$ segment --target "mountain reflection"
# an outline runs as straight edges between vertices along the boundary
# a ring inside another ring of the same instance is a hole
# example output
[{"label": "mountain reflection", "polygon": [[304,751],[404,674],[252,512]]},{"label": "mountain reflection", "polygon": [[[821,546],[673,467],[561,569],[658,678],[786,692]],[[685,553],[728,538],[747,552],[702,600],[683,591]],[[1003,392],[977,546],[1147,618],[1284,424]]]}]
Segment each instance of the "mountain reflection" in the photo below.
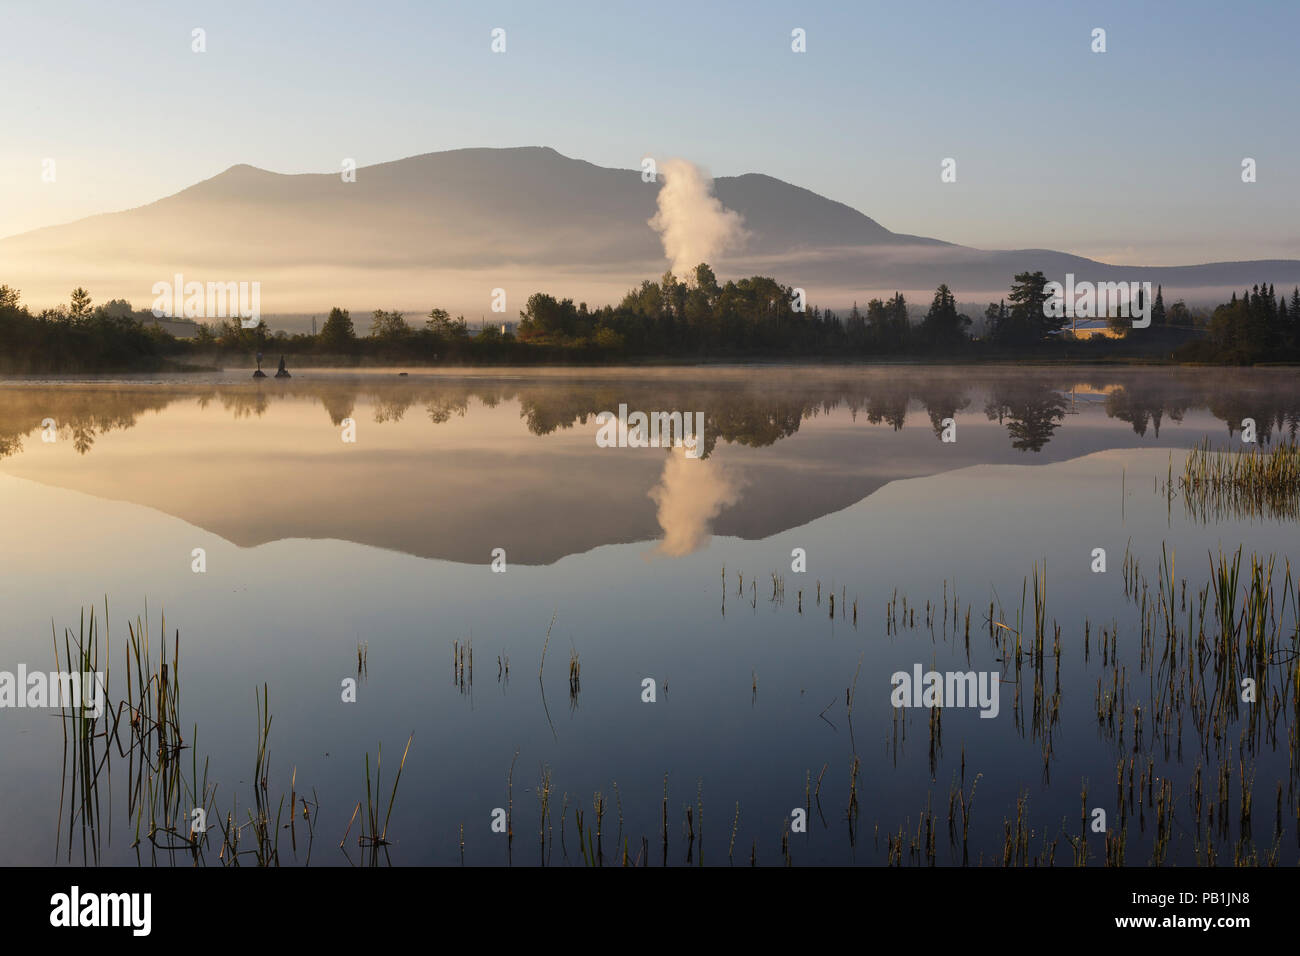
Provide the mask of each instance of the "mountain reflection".
[{"label": "mountain reflection", "polygon": [[[0,384],[0,468],[15,477],[162,511],[245,548],[286,538],[334,538],[431,558],[484,563],[494,547],[506,547],[512,564],[542,564],[608,544],[655,541],[648,557],[679,557],[705,548],[714,534],[760,540],[850,507],[892,482],[981,465],[1050,464],[1116,448],[1189,447],[1208,434],[1219,446],[1234,442],[1243,418],[1254,418],[1261,443],[1298,432],[1300,381],[1285,371],[1030,368],[986,369],[895,366],[861,369],[842,367],[586,371],[578,373],[511,371],[456,374],[300,373],[288,382]],[[621,407],[643,412],[701,412],[704,422],[702,457],[695,461],[674,448],[598,448],[596,415]],[[957,421],[957,442],[940,441],[947,419]],[[342,425],[355,421],[356,443],[341,442]]]}]

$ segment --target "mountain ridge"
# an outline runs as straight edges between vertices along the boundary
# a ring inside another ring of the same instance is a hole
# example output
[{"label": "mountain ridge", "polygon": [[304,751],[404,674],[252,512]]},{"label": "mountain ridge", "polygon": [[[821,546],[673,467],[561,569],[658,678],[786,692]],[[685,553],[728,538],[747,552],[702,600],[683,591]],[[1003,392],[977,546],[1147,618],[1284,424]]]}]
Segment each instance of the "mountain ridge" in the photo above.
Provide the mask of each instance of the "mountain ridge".
[{"label": "mountain ridge", "polygon": [[[510,317],[530,292],[540,291],[598,302],[617,302],[625,291],[669,268],[658,234],[650,226],[661,184],[643,182],[639,170],[602,167],[545,146],[473,147],[424,153],[356,168],[355,183],[336,173],[280,173],[241,162],[152,203],[0,238],[0,281],[22,289],[27,302],[62,301],[76,284],[88,287],[97,300],[125,298],[140,306],[152,300],[152,285],[179,272],[198,281],[259,281],[264,311],[319,311],[336,304],[361,309],[443,306],[456,311],[486,312],[492,288],[508,289]],[[764,173],[751,172],[712,180],[717,201],[742,216],[748,240],[710,263],[722,279],[761,273],[807,289],[810,302],[836,308],[894,289],[923,296],[945,281],[964,299],[995,297],[1017,272],[1040,269],[1051,278],[1151,281],[1178,296],[1207,298],[1257,282],[1300,283],[1300,261],[1283,259],[1204,263],[1186,266],[1114,266],[1051,249],[985,250],[893,231],[856,208]]]}]

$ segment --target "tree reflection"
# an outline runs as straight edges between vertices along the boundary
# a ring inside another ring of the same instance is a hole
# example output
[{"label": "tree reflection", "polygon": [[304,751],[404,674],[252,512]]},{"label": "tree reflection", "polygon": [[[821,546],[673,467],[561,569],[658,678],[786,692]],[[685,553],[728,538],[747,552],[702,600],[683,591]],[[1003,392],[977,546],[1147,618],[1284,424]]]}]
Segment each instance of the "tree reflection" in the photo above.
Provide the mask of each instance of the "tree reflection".
[{"label": "tree reflection", "polygon": [[1012,447],[1022,451],[1040,451],[1049,442],[1057,427],[1063,422],[1068,403],[1063,393],[1041,382],[1001,383],[992,390],[985,406],[986,417],[1005,425],[1011,438]]},{"label": "tree reflection", "polygon": [[1158,436],[1165,420],[1181,422],[1188,411],[1203,408],[1225,424],[1229,437],[1238,434],[1244,418],[1254,418],[1261,443],[1300,430],[1300,382],[1293,376],[1267,370],[1231,375],[1180,371],[1160,376],[1143,370],[1117,370],[1081,386],[1077,370],[1021,372],[980,369],[809,369],[805,372],[758,373],[749,381],[692,370],[680,374],[591,380],[542,377],[500,379],[373,380],[151,386],[108,385],[0,386],[0,459],[23,451],[25,437],[39,434],[42,420],[54,417],[60,439],[69,441],[84,456],[106,432],[134,427],[142,413],[160,411],[179,401],[205,408],[215,403],[237,419],[261,417],[279,400],[317,401],[335,427],[354,415],[359,404],[370,404],[376,424],[402,422],[411,407],[421,407],[434,427],[468,414],[474,401],[488,408],[515,401],[525,429],[537,437],[589,425],[600,411],[701,412],[705,415],[705,457],[721,442],[754,447],[767,447],[796,434],[807,420],[844,407],[856,422],[861,412],[870,424],[902,431],[910,410],[923,408],[937,437],[943,422],[975,404],[1006,429],[1012,448],[1039,453],[1051,440],[1081,389],[1103,397],[1106,416],[1129,423],[1137,436]]}]

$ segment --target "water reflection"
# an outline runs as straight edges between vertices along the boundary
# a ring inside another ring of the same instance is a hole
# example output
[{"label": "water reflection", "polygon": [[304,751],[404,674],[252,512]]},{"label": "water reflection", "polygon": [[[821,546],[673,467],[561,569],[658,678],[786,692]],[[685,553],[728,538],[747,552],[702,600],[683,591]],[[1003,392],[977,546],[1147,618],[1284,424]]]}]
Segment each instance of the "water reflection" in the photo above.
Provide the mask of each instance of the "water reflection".
[{"label": "water reflection", "polygon": [[985,413],[989,420],[995,420],[1006,427],[1011,439],[1012,447],[1018,450],[1039,452],[1050,441],[1058,426],[1064,421],[1067,404],[1066,396],[1041,379],[1034,381],[996,384],[991,390],[991,395],[985,406]]},{"label": "water reflection", "polygon": [[752,371],[750,380],[710,377],[695,371],[673,376],[630,377],[621,381],[469,378],[322,378],[288,383],[234,382],[202,386],[94,384],[44,386],[0,383],[0,458],[22,451],[24,437],[40,432],[40,421],[53,416],[60,432],[83,454],[91,450],[98,435],[137,425],[141,416],[186,401],[205,409],[215,402],[237,419],[261,417],[278,401],[307,401],[320,405],[334,426],[355,415],[359,403],[367,404],[374,424],[401,422],[416,407],[435,425],[466,415],[474,401],[489,409],[514,400],[529,434],[540,436],[585,425],[599,412],[625,403],[632,408],[699,407],[706,415],[706,455],[721,441],[762,448],[795,434],[808,419],[843,408],[873,424],[903,430],[910,410],[924,410],[937,437],[944,421],[979,402],[988,418],[1005,426],[1012,448],[1041,452],[1077,401],[1102,397],[1106,416],[1131,424],[1135,435],[1158,434],[1165,418],[1180,423],[1189,409],[1205,409],[1226,425],[1229,436],[1239,432],[1242,418],[1255,418],[1262,442],[1281,432],[1294,437],[1300,428],[1300,379],[1291,372],[1254,370],[1248,373],[1133,370],[1098,372],[899,368],[856,373],[811,369],[804,373]]},{"label": "water reflection", "polygon": [[713,521],[724,508],[734,505],[739,499],[742,480],[735,470],[715,459],[696,461],[689,460],[683,451],[674,449],[666,459],[661,480],[648,493],[657,506],[657,517],[663,536],[655,552],[670,557],[679,557],[696,552],[708,541]]},{"label": "water reflection", "polygon": [[[1188,447],[1208,434],[1225,446],[1252,417],[1262,445],[1298,431],[1300,382],[1293,372],[1267,370],[872,368],[819,367],[588,371],[561,374],[510,371],[399,375],[304,373],[287,382],[194,381],[0,385],[0,458],[11,475],[160,509],[245,547],[287,538],[338,538],[428,557],[481,563],[489,547],[506,547],[514,563],[539,564],[608,544],[658,540],[655,555],[679,557],[699,549],[715,534],[760,539],[848,507],[890,482],[985,464],[1051,463],[1117,447]],[[596,415],[622,405],[633,409],[702,411],[704,418],[703,458],[695,460],[660,449],[602,449],[595,446]],[[359,425],[356,445],[342,443],[339,429],[349,418]],[[939,441],[947,419],[958,422],[957,443]]]},{"label": "water reflection", "polygon": [[[646,372],[297,377],[283,387],[202,381],[0,387],[0,506],[13,543],[0,557],[11,597],[0,670],[50,660],[51,627],[76,629],[90,600],[111,602],[114,630],[143,609],[183,651],[187,740],[226,796],[193,800],[221,811],[248,796],[259,688],[268,688],[277,715],[269,789],[310,794],[320,862],[348,862],[332,850],[365,795],[364,761],[380,741],[395,758],[416,731],[393,822],[395,863],[508,862],[509,846],[468,821],[545,783],[577,808],[606,793],[632,843],[661,832],[664,801],[714,807],[696,843],[673,842],[659,859],[726,859],[737,813],[740,851],[777,863],[788,812],[812,788],[809,831],[790,843],[796,862],[935,862],[935,847],[905,837],[934,816],[938,862],[1074,860],[1128,862],[1272,859],[1294,839],[1295,710],[1294,493],[1288,513],[1254,499],[1208,495],[1198,513],[1165,496],[1184,450],[1205,437],[1227,448],[1248,416],[1272,445],[1295,428],[1296,380],[1288,373],[1023,368],[1000,371],[903,368]],[[0,721],[8,781],[3,842],[13,862],[49,862],[50,821],[79,843],[82,817],[60,806],[60,723],[24,708]],[[676,449],[598,449],[594,414],[623,404],[642,409],[698,409],[705,413],[709,456],[693,461]],[[995,721],[961,707],[895,711],[889,675],[916,667],[1003,675],[1002,713]],[[134,863],[136,830],[129,775],[112,774],[114,815],[129,812],[123,840],[87,816],[108,839],[101,862]],[[1081,790],[1103,802],[1113,779],[1127,796],[1110,803],[1113,838],[1075,839]],[[1247,780],[1268,803],[1267,833],[1229,820]],[[1218,607],[1213,586],[1239,546],[1242,592],[1236,611]],[[943,854],[943,800],[974,810],[959,842]],[[362,642],[371,652],[358,704],[341,705],[338,680],[356,673]],[[1256,678],[1262,707],[1240,707],[1229,691],[1246,674]],[[1251,589],[1274,561],[1276,604]],[[644,676],[661,677],[659,707],[640,702]],[[509,575],[488,571],[494,547],[508,551]],[[1109,574],[1089,570],[1097,547],[1109,552]],[[58,419],[58,442],[40,440],[45,417]],[[794,547],[807,552],[807,574],[789,570]],[[479,689],[461,653],[479,650]],[[358,422],[357,444],[339,440],[346,418]],[[957,420],[957,443],[939,440],[946,418]],[[203,575],[191,567],[195,547],[207,550]]]}]

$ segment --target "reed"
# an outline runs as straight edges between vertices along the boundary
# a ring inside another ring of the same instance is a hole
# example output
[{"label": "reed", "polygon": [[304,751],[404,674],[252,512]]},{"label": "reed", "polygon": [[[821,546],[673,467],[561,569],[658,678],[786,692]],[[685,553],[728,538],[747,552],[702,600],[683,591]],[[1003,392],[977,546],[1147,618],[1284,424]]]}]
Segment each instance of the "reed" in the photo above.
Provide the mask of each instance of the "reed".
[{"label": "reed", "polygon": [[[1022,601],[1007,614],[997,596],[989,603],[987,652],[1001,660],[1006,682],[1015,685],[1015,730],[1042,754],[1043,792],[1057,799],[1049,777],[1064,694],[1079,684],[1095,693],[1096,731],[1115,759],[1114,823],[1101,844],[1088,845],[1087,784],[1080,794],[1080,825],[1043,823],[1049,801],[1031,818],[1027,790],[1005,814],[1002,862],[1017,866],[1054,864],[1058,846],[1074,852],[1061,863],[1122,865],[1127,856],[1181,864],[1189,847],[1197,863],[1219,858],[1228,844],[1236,862],[1255,863],[1277,858],[1277,841],[1293,826],[1300,840],[1300,802],[1289,776],[1273,780],[1274,765],[1300,767],[1300,601],[1289,563],[1241,549],[1211,554],[1190,599],[1173,552],[1162,546],[1155,574],[1141,567],[1140,553],[1129,547],[1123,560],[1123,613],[1093,633],[1089,619],[1081,621],[1082,654],[1070,640],[1077,632],[1048,617],[1047,564],[1035,562],[1022,582]],[[70,813],[60,800],[60,835],[91,864],[99,860],[98,844],[111,829],[110,751],[127,760],[129,810],[138,852],[202,862],[218,843],[220,864],[274,866],[298,858],[298,828],[307,823],[307,855],[320,804],[301,796],[294,772],[275,771],[269,686],[257,687],[253,789],[219,818],[207,763],[195,752],[199,729],[182,724],[180,635],[150,633],[148,615],[132,624],[113,676],[124,679],[128,693],[97,720],[83,712],[61,714]],[[894,593],[885,608],[885,633],[914,639],[916,609],[935,643],[970,661],[970,603],[963,608],[946,580],[929,596]],[[967,753],[944,755],[942,707],[929,708],[929,776],[954,770],[946,812],[951,861],[972,864],[990,848],[971,844],[971,819],[979,765],[967,790]],[[414,735],[410,736],[393,782],[382,776],[382,750],[365,756],[366,792],[348,822],[341,847],[359,823],[358,843],[372,866],[388,856],[395,799]],[[647,840],[632,854],[637,824],[653,811],[614,783],[613,807],[598,790],[588,810],[577,808],[580,850],[590,865],[603,866],[604,815],[616,807],[619,824],[612,851],[623,866],[648,863]],[[874,833],[888,836],[874,851],[891,864],[937,864],[934,794],[900,826],[874,820]],[[79,630],[51,631],[56,662],[83,668],[108,667],[107,607],[84,616]],[[846,807],[834,807],[848,822],[848,853],[854,854],[863,797],[859,787],[863,764],[853,739],[856,696],[864,655],[844,696],[849,725],[850,784]],[[537,789],[539,862],[549,865],[553,848],[553,772],[543,764]],[[702,778],[694,803],[684,805],[685,862],[704,864]],[[1274,817],[1272,848],[1253,841],[1255,773]],[[454,682],[472,686],[472,641],[453,641]],[[805,810],[823,813],[820,792],[828,761],[813,786],[810,768],[805,775]],[[191,807],[210,808],[218,826],[204,833],[182,819]],[[892,711],[894,762],[904,751],[909,715]],[[665,773],[659,814],[663,863],[668,863],[668,779]],[[571,641],[569,680],[571,703],[580,691],[580,658]],[[737,800],[727,841],[727,864],[733,865],[741,809]],[[508,774],[507,853],[513,836],[513,777],[518,751]],[[784,580],[771,574],[772,613],[781,613]],[[789,823],[783,825],[780,860],[792,864]],[[1259,696],[1243,707],[1242,679],[1253,678]],[[556,617],[554,611],[541,652],[539,683]],[[357,643],[359,674],[367,670],[366,644]],[[874,683],[864,705],[868,719],[875,711]],[[848,616],[847,589],[842,585],[839,615]],[[826,598],[832,622],[837,595],[830,586]],[[504,680],[509,662],[498,654],[498,681]],[[1174,780],[1195,759],[1181,791]],[[561,817],[562,853],[565,847],[566,792]],[[808,840],[810,852],[829,852],[821,841]],[[931,667],[941,667],[942,650],[935,647]],[[1020,715],[1022,689],[1031,720]],[[462,827],[458,848],[464,863],[466,850]],[[274,788],[276,778],[287,780],[286,793]],[[756,696],[756,667],[751,668],[751,693]]]},{"label": "reed", "polygon": [[1192,448],[1186,457],[1182,476],[1177,481],[1190,515],[1204,521],[1215,520],[1227,516],[1262,517],[1295,520],[1300,517],[1300,446],[1293,440],[1279,443],[1266,450],[1256,445],[1248,450],[1215,451],[1208,436]]},{"label": "reed", "polygon": [[579,655],[574,647],[570,654],[568,679],[569,689],[569,697],[571,709],[576,708],[581,687]]},{"label": "reed", "polygon": [[[382,801],[382,742],[378,745],[372,784],[370,754],[365,754],[366,796],[362,826],[358,838],[357,845],[368,852],[366,858],[369,866],[377,866],[379,850],[383,850],[387,860],[387,848],[392,845],[388,832],[400,781],[414,736],[413,731],[408,740],[397,770],[385,811]],[[360,803],[352,815],[355,820],[361,807]],[[351,820],[344,836],[345,841],[352,824]]]},{"label": "reed", "polygon": [[740,817],[740,806],[739,801],[736,801],[735,813],[728,850],[728,864],[733,865],[734,851]]},{"label": "reed", "polygon": [[540,807],[540,814],[538,835],[539,839],[539,858],[543,867],[549,862],[548,843],[548,835],[551,830],[551,820],[550,801],[552,789],[552,772],[549,767],[543,766],[537,791]]}]

